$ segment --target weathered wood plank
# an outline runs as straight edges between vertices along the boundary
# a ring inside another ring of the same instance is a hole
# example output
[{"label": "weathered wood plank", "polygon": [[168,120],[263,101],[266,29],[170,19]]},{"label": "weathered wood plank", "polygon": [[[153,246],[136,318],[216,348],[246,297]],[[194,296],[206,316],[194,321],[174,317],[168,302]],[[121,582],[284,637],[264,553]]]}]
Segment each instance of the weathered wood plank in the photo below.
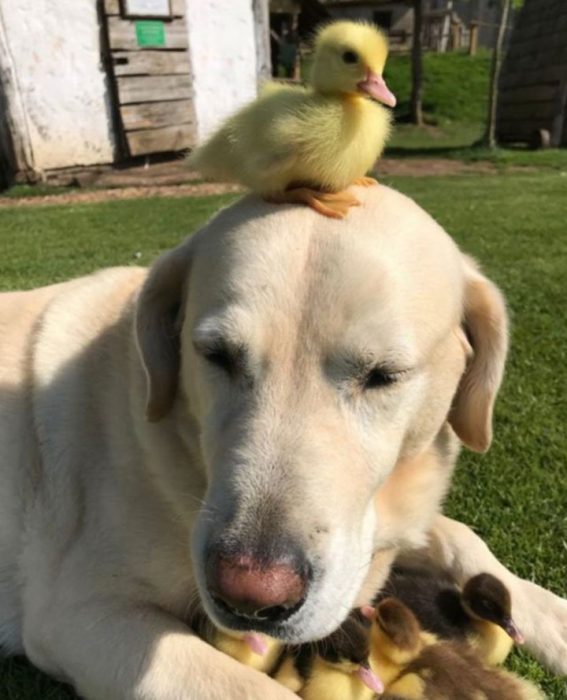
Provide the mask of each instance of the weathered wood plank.
[{"label": "weathered wood plank", "polygon": [[512,119],[508,119],[499,123],[498,132],[509,134],[521,135],[527,138],[539,129],[545,128],[550,129],[552,124],[549,121],[537,119],[520,119],[516,120]]},{"label": "weathered wood plank", "polygon": [[[104,0],[104,8],[106,16],[121,15],[121,4],[120,0]],[[177,17],[185,15],[185,0],[171,0],[171,4],[173,16]]]},{"label": "weathered wood plank", "polygon": [[567,62],[563,65],[551,65],[541,68],[537,68],[523,72],[510,71],[504,77],[501,82],[501,90],[505,91],[513,87],[518,87],[526,85],[534,85],[542,83],[548,83],[559,82],[566,73],[567,67]]},{"label": "weathered wood plank", "polygon": [[[125,20],[118,17],[108,17],[108,30],[109,42],[111,50],[140,50],[136,36],[135,21]],[[188,38],[186,25],[184,19],[176,19],[170,22],[164,22],[165,36],[165,47],[148,47],[152,50],[183,49],[188,48]]]},{"label": "weathered wood plank", "polygon": [[157,129],[137,131],[127,133],[127,139],[131,155],[133,156],[146,155],[152,153],[156,153],[183,150],[189,148],[195,144],[195,129],[193,125],[183,125],[179,126],[167,127]]},{"label": "weathered wood plank", "polygon": [[544,102],[532,102],[517,104],[509,104],[500,106],[499,115],[501,121],[521,119],[536,119],[549,120],[554,118],[561,109],[556,100]]},{"label": "weathered wood plank", "polygon": [[135,52],[113,52],[112,57],[114,65],[114,73],[117,77],[131,75],[165,75],[186,74],[190,74],[190,67],[188,55],[185,51],[137,51]]},{"label": "weathered wood plank", "polygon": [[194,121],[193,101],[189,100],[181,100],[174,102],[162,102],[146,104],[128,105],[121,107],[121,115],[125,131],[157,128],[166,126],[186,124],[192,124]]},{"label": "weathered wood plank", "polygon": [[155,76],[123,77],[117,78],[119,101],[121,105],[144,102],[157,102],[167,100],[174,100],[189,99],[193,96],[191,76],[187,75],[179,76]]},{"label": "weathered wood plank", "polygon": [[509,89],[502,93],[501,98],[502,104],[508,104],[532,102],[545,102],[555,99],[558,93],[559,85],[557,83],[548,85],[544,84],[536,85],[520,86]]}]

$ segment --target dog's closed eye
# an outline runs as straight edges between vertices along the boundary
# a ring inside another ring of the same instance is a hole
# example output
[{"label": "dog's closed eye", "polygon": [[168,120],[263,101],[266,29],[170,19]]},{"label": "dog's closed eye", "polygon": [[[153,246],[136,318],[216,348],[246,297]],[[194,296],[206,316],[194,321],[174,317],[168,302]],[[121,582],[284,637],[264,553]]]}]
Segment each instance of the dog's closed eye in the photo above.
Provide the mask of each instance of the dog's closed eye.
[{"label": "dog's closed eye", "polygon": [[195,340],[193,344],[197,353],[207,361],[207,362],[233,377],[242,369],[244,361],[244,350],[240,347],[232,345],[219,338],[213,340],[209,339],[205,340]]},{"label": "dog's closed eye", "polygon": [[214,347],[205,349],[202,353],[203,357],[210,363],[231,374],[232,374],[236,371],[238,363],[238,357],[230,350],[226,347],[220,346]]},{"label": "dog's closed eye", "polygon": [[388,386],[393,384],[399,380],[403,372],[395,372],[383,367],[378,366],[373,368],[362,377],[362,385],[365,390],[375,389]]}]

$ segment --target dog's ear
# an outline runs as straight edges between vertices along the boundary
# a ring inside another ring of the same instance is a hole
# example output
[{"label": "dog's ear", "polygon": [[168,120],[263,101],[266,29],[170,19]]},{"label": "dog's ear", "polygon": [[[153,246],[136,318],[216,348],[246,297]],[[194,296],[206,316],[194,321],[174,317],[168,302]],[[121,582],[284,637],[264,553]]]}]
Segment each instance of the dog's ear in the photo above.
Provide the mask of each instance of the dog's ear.
[{"label": "dog's ear", "polygon": [[180,335],[183,312],[184,292],[189,272],[191,258],[190,245],[187,243],[165,254],[157,260],[151,269],[138,299],[136,314],[136,335],[138,348],[146,375],[147,383],[146,417],[149,422],[157,422],[169,412],[174,402],[178,384],[180,368]]},{"label": "dog's ear", "polygon": [[508,320],[504,299],[499,289],[482,274],[473,260],[465,256],[465,285],[463,319],[463,329],[472,348],[467,366],[460,382],[449,416],[449,421],[455,431],[464,444],[471,449],[478,452],[484,452],[489,448],[492,438],[492,417],[495,400],[502,380],[508,345]]}]

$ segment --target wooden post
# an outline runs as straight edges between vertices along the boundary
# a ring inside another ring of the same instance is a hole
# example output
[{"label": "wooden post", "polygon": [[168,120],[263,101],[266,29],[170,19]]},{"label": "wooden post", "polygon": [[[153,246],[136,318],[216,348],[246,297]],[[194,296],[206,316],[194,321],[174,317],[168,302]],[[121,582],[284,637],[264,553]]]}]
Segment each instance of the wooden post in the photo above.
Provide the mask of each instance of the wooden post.
[{"label": "wooden post", "polygon": [[412,61],[412,83],[411,106],[411,119],[412,123],[419,126],[423,125],[422,101],[423,85],[423,4],[422,0],[413,0],[414,15],[413,34]]},{"label": "wooden post", "polygon": [[446,0],[445,13],[441,23],[440,30],[439,28],[440,33],[438,41],[438,51],[443,53],[447,51],[450,43],[450,30],[452,22],[453,0]]},{"label": "wooden post", "polygon": [[451,22],[451,48],[454,52],[459,49],[461,44],[461,25],[457,22]]},{"label": "wooden post", "polygon": [[564,133],[566,133],[567,123],[567,77],[564,77],[559,86],[558,97],[556,104],[556,114],[553,120],[550,144],[554,147],[559,147],[563,145],[564,137]]},{"label": "wooden post", "polygon": [[259,84],[270,79],[272,75],[270,40],[270,21],[268,0],[253,0],[252,6],[253,10],[255,30],[256,60],[257,68],[257,78]]},{"label": "wooden post", "polygon": [[502,11],[499,26],[497,40],[493,55],[490,88],[488,116],[486,130],[483,141],[485,146],[489,148],[495,148],[496,144],[496,117],[498,101],[500,76],[502,67],[504,42],[512,0],[502,0]]},{"label": "wooden post", "polygon": [[478,40],[479,26],[478,22],[472,21],[470,25],[470,36],[469,51],[469,55],[473,56],[476,55],[478,46]]},{"label": "wooden post", "polygon": [[301,81],[301,66],[300,45],[298,29],[299,29],[299,10],[295,9],[293,13],[292,18],[292,22],[291,33],[295,40],[297,49],[295,58],[295,62],[292,79],[296,81]]}]

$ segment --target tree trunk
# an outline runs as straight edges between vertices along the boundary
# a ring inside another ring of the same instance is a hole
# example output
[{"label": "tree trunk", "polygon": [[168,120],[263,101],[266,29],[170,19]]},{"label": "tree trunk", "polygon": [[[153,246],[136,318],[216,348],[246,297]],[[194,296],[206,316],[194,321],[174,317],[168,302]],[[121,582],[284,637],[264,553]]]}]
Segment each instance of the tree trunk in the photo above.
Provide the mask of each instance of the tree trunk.
[{"label": "tree trunk", "polygon": [[503,50],[504,42],[512,0],[502,0],[502,9],[498,31],[497,40],[493,55],[491,72],[489,102],[487,122],[485,133],[483,139],[483,145],[491,149],[495,148],[497,144],[496,139],[496,120],[499,92],[499,85],[503,59]]},{"label": "tree trunk", "polygon": [[423,89],[423,0],[413,0],[414,15],[412,57],[412,86],[411,103],[410,107],[411,111],[411,122],[419,126],[423,125],[422,103]]}]

